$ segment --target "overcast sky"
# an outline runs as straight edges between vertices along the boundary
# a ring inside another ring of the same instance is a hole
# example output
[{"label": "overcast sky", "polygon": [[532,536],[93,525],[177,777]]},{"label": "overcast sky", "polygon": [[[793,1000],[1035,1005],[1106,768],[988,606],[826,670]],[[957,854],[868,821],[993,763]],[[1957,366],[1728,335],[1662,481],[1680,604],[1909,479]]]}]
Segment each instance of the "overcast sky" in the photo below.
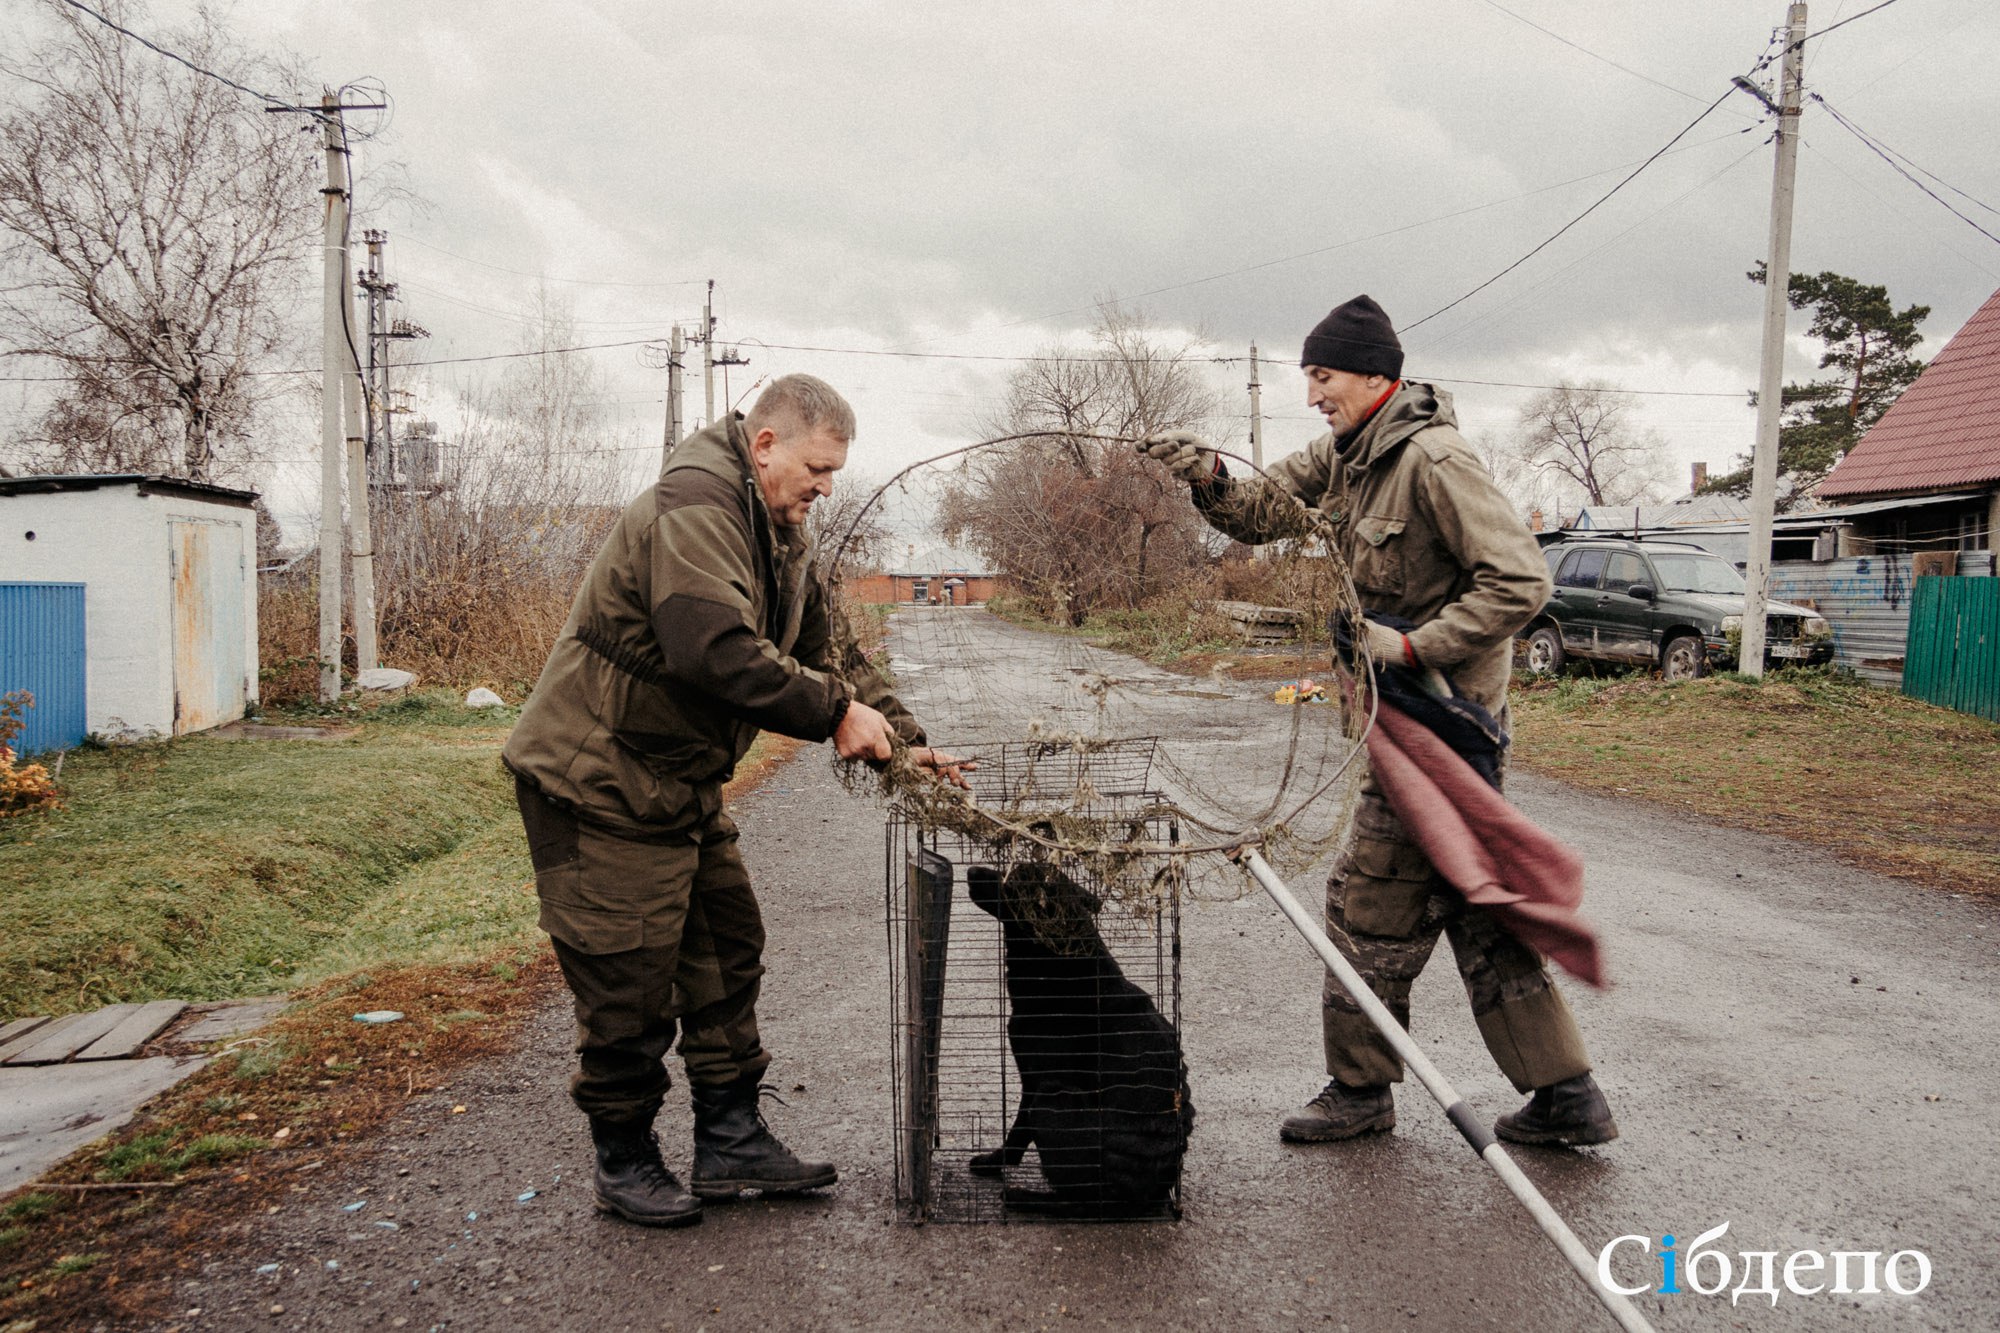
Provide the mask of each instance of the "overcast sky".
[{"label": "overcast sky", "polygon": [[[1346,3],[714,3],[347,0],[238,6],[233,20],[252,42],[289,51],[329,83],[378,78],[395,102],[383,133],[362,148],[364,222],[387,228],[406,315],[436,332],[420,356],[467,356],[515,346],[541,274],[572,299],[587,341],[644,337],[698,315],[703,279],[716,280],[720,336],[752,359],[747,376],[810,370],[847,391],[861,418],[856,464],[874,471],[970,440],[1007,363],[777,350],[784,345],[1003,357],[1084,335],[1096,299],[1114,295],[1234,356],[1250,345],[1293,363],[1302,335],[1331,305],[1365,290],[1405,326],[1467,292],[1543,240],[1681,130],[1766,53],[1786,6],[1773,0],[1353,0]],[[1772,160],[1761,107],[1737,92],[1609,203],[1522,267],[1406,336],[1408,375],[1445,382],[1471,435],[1507,432],[1526,390],[1462,383],[1596,378],[1645,391],[1644,420],[1668,438],[1677,482],[1694,459],[1725,469],[1751,442],[1761,293],[1742,276],[1765,252]],[[2000,207],[2000,7],[1987,0],[1902,0],[1809,44],[1808,90],[1951,186]],[[2000,283],[2000,248],[1917,191],[1815,105],[1806,114],[1792,266],[1887,284],[1897,304],[1930,304],[1928,356]],[[655,462],[664,379],[625,349],[597,353],[627,429],[635,489]],[[1288,453],[1317,432],[1294,367],[1266,369],[1267,450]],[[281,513],[310,488],[310,438],[279,485]],[[1876,0],[1814,0],[1809,28],[1828,28]],[[421,208],[382,200],[388,164]],[[1241,364],[1214,371],[1247,415]],[[1790,376],[1813,370],[1797,315]],[[1931,184],[1990,231],[2000,216]],[[161,21],[186,12],[176,0],[155,0]]]}]

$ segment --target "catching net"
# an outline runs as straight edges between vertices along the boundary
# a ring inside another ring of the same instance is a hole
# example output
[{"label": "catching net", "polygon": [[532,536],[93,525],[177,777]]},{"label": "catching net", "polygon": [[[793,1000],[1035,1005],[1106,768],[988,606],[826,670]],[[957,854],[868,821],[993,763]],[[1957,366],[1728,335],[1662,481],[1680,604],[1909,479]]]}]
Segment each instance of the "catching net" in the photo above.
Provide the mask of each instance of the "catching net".
[{"label": "catching net", "polygon": [[[904,821],[990,846],[998,859],[1040,858],[1086,866],[1102,894],[1132,906],[1163,893],[1161,865],[1172,865],[1175,883],[1202,896],[1240,896],[1248,886],[1222,854],[1248,844],[1287,873],[1299,873],[1334,849],[1354,806],[1363,769],[1361,751],[1372,708],[1344,706],[1325,644],[1290,645],[1283,657],[1311,682],[1287,672],[1237,675],[1261,655],[1258,650],[1229,651],[1205,676],[1184,674],[1090,644],[1077,636],[1021,627],[978,607],[903,604],[891,615],[876,660],[940,748],[999,769],[965,791],[942,784],[900,752],[882,772],[850,764],[843,773],[851,786],[879,785]],[[1309,620],[1359,619],[1359,602],[1322,513],[1292,499],[1279,509],[1277,537],[1320,581],[1322,605],[1305,609]],[[869,504],[914,475],[941,470],[980,450],[1049,446],[1052,436],[1039,434],[996,438],[913,465],[877,489]],[[1118,756],[1139,747],[1148,755],[1147,802],[1104,802],[1103,783],[1116,780]],[[838,587],[853,525],[821,554],[821,574]],[[1129,437],[1061,436],[1063,448],[1085,441],[1132,450]],[[836,632],[858,653],[851,622],[864,613],[854,607]],[[1219,450],[1238,478],[1255,475],[1252,463]],[[1148,832],[1172,822],[1179,841],[1162,845]]]}]

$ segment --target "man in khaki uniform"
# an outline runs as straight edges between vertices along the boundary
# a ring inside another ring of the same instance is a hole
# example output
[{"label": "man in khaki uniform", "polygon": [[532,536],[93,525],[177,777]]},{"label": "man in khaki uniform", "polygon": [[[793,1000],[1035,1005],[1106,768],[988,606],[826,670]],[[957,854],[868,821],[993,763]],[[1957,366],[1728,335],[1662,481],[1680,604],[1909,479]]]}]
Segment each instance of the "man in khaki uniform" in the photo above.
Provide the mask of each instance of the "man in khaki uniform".
[{"label": "man in khaki uniform", "polygon": [[[1302,359],[1310,404],[1324,415],[1331,432],[1272,467],[1268,478],[1234,479],[1204,441],[1183,431],[1150,436],[1140,449],[1191,482],[1193,501],[1215,527],[1248,544],[1299,534],[1298,501],[1324,514],[1365,608],[1413,625],[1406,635],[1370,620],[1364,628],[1374,658],[1441,672],[1456,694],[1479,704],[1505,725],[1512,636],[1546,602],[1551,582],[1536,542],[1458,432],[1449,394],[1400,377],[1403,353],[1387,315],[1365,294],[1335,308],[1306,339]],[[1450,940],[1481,1032],[1498,1066],[1531,1101],[1497,1120],[1496,1134],[1516,1142],[1578,1144],[1608,1142],[1617,1132],[1571,1014],[1540,958],[1438,876],[1371,778],[1365,780],[1350,844],[1337,860],[1327,888],[1327,933],[1403,1025],[1408,1026],[1410,989],[1442,933]],[[1321,1142],[1392,1128],[1395,1118],[1390,1086],[1404,1075],[1398,1056],[1329,974],[1322,1007],[1327,1086],[1279,1129],[1288,1142]]]},{"label": "man in khaki uniform", "polygon": [[[925,746],[923,731],[837,626],[803,529],[810,508],[845,462],[855,425],[851,407],[824,381],[798,374],[773,381],[745,418],[735,414],[679,443],[655,484],[625,509],[591,568],[502,758],[515,775],[546,929],[576,1003],[579,1065],[571,1095],[588,1117],[597,1154],[596,1201],[600,1209],[642,1224],[672,1226],[699,1221],[702,1199],[734,1198],[744,1188],[786,1193],[834,1184],[833,1165],[801,1161],[771,1134],[758,1112],[759,1076],[770,1062],[755,1023],[765,931],[720,790],[761,728],[811,742],[831,740],[843,758],[885,762],[899,740],[917,764],[956,780],[954,760]],[[651,1126],[670,1082],[663,1062],[678,1027],[696,1117],[691,1195],[665,1167]]]}]

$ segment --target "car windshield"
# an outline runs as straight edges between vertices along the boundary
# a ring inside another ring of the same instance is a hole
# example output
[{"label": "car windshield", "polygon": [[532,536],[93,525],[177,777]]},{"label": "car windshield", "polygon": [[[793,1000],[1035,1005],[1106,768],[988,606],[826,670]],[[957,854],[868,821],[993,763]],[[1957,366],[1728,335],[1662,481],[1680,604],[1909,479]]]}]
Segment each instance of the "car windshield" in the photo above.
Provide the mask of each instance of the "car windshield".
[{"label": "car windshield", "polygon": [[1666,590],[1704,594],[1742,595],[1746,589],[1742,575],[1731,564],[1717,556],[1703,554],[1663,553],[1655,551],[1648,554]]}]

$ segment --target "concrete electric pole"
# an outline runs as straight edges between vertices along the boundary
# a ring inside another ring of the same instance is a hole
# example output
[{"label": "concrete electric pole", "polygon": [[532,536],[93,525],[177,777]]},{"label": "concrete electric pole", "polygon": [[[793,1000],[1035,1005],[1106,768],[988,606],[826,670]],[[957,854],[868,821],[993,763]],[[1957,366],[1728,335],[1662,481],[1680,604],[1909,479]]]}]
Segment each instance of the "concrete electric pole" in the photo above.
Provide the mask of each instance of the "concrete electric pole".
[{"label": "concrete electric pole", "polygon": [[[1254,342],[1250,345],[1250,377],[1248,385],[1250,405],[1250,441],[1252,462],[1257,473],[1261,476],[1264,462],[1261,422],[1261,391],[1257,348]],[[1254,548],[1253,559],[1260,560],[1266,559],[1266,546],[1260,545]]]},{"label": "concrete electric pole", "polygon": [[702,342],[704,349],[705,426],[713,425],[716,420],[714,406],[714,371],[713,336],[716,322],[712,312],[714,279],[707,281],[707,295],[704,306]]},{"label": "concrete electric pole", "polygon": [[346,357],[340,346],[344,336],[341,304],[345,298],[343,270],[344,237],[348,200],[338,97],[328,92],[321,101],[327,174],[323,250],[323,323],[321,509],[318,551],[319,613],[319,699],[323,704],[337,701],[341,692],[342,626],[342,474],[344,443],[342,425],[342,383]]},{"label": "concrete electric pole", "polygon": [[1790,5],[1785,33],[1775,142],[1776,156],[1771,202],[1756,440],[1753,453],[1747,582],[1738,667],[1743,674],[1762,676],[1767,638],[1766,612],[1770,572],[1782,400],[1785,325],[1788,306],[1789,266],[1807,5],[1801,0]]},{"label": "concrete electric pole", "polygon": [[668,371],[667,437],[663,450],[663,459],[681,439],[684,431],[682,370],[683,366],[684,343],[681,327],[677,323],[671,331]]},{"label": "concrete electric pole", "polygon": [[353,574],[353,613],[357,674],[374,670],[378,665],[376,610],[372,566],[372,525],[368,473],[366,388],[357,343],[360,332],[353,311],[353,283],[350,251],[344,229],[340,247],[340,290],[342,334],[339,353],[346,368],[343,388],[349,517],[348,526]]}]

